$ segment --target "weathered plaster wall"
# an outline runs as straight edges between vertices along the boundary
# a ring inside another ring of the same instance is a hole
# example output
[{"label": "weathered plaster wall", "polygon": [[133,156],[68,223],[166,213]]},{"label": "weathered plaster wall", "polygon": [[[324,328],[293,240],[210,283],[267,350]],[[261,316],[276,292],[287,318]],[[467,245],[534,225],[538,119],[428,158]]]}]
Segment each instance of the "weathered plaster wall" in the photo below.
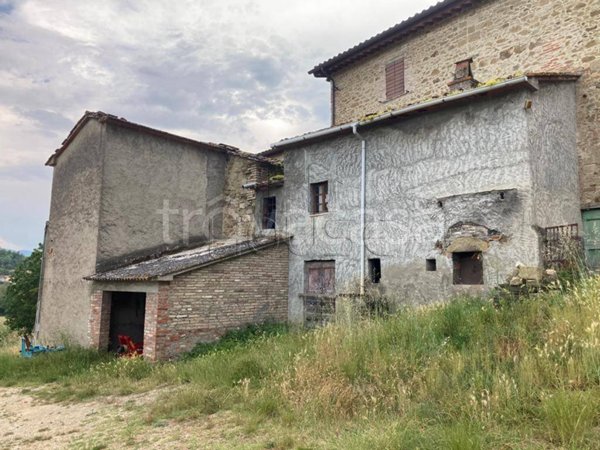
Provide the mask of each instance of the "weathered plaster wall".
[{"label": "weathered plaster wall", "polygon": [[578,171],[577,152],[570,149],[576,149],[576,86],[570,82],[565,83],[540,83],[541,95],[536,96],[531,106],[532,110],[528,115],[529,143],[532,163],[531,168],[534,190],[533,195],[536,224],[545,227],[575,223],[581,224],[580,204],[578,192]]},{"label": "weathered plaster wall", "polygon": [[[600,203],[600,113],[600,0],[581,1],[577,0],[552,1],[548,0],[487,0],[455,17],[417,34],[403,41],[334,74],[333,78],[338,89],[335,93],[335,123],[339,124],[354,120],[366,114],[407,105],[448,92],[447,82],[451,80],[455,62],[470,57],[474,58],[473,66],[475,78],[482,81],[508,76],[517,72],[578,71],[584,74],[577,85],[577,137],[579,156],[581,199],[583,204]],[[406,95],[387,102],[385,96],[384,66],[399,57],[404,57],[406,72]]]},{"label": "weathered plaster wall", "polygon": [[[550,89],[536,93],[522,91],[412,118],[390,125],[360,131],[367,141],[367,258],[382,258],[382,291],[399,301],[417,303],[437,301],[465,288],[452,285],[452,260],[439,245],[447,236],[449,228],[460,222],[473,222],[499,232],[503,240],[489,240],[484,255],[484,278],[487,286],[503,282],[517,261],[530,266],[539,264],[538,235],[532,227],[535,223],[531,166],[529,114],[543,113],[543,109],[524,110],[525,99],[534,98],[534,103]],[[285,209],[291,235],[289,307],[290,320],[302,320],[302,303],[298,296],[304,286],[304,260],[336,259],[336,289],[338,293],[357,290],[359,270],[359,237],[360,141],[351,135],[286,151]],[[309,215],[309,182],[329,181],[329,213],[315,216]],[[436,258],[437,272],[425,272],[425,258]],[[549,159],[554,152],[575,152],[573,146],[566,145],[546,153]],[[553,173],[563,169],[549,160],[547,170]],[[573,119],[568,115],[555,117],[566,122]],[[553,141],[557,146],[565,143],[558,139]],[[566,212],[561,218],[573,219]],[[559,209],[571,207],[552,204]]]},{"label": "weathered plaster wall", "polygon": [[[150,251],[179,246],[222,236],[225,177],[228,156],[224,153],[208,150],[117,126],[109,125],[106,132],[104,159],[104,179],[101,203],[98,256],[98,265],[105,268],[126,257],[134,258]],[[168,231],[164,225],[161,211],[165,206],[171,211],[168,217]]]},{"label": "weathered plaster wall", "polygon": [[83,277],[95,271],[102,175],[102,154],[101,145],[104,134],[104,125],[91,119],[76,137],[67,150],[62,154],[54,168],[50,214],[44,257],[44,275],[40,305],[39,337],[44,342],[60,342],[66,337],[81,345],[88,345],[88,319],[90,312],[91,287],[89,282],[84,281]]}]

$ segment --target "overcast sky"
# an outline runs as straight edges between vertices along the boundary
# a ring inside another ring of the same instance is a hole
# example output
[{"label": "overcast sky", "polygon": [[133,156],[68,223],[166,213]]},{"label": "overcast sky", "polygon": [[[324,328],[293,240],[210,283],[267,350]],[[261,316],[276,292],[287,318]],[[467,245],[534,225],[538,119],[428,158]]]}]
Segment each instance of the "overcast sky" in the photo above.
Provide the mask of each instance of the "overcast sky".
[{"label": "overcast sky", "polygon": [[172,0],[168,2],[135,0],[0,0],[0,248],[30,249],[43,239],[43,228],[48,216],[52,169],[43,165],[47,157],[56,149],[85,110],[101,110],[140,123],[200,140],[227,143],[248,151],[264,151],[273,141],[329,125],[329,87],[327,82],[306,74],[313,66],[435,3],[431,0],[286,0]]}]

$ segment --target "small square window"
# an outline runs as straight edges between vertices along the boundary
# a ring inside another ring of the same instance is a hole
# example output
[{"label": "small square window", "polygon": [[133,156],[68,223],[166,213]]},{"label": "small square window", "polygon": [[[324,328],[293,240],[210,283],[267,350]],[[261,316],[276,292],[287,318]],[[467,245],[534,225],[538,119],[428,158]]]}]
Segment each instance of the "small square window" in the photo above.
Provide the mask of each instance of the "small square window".
[{"label": "small square window", "polygon": [[272,196],[263,198],[263,204],[262,229],[276,229],[276,197]]},{"label": "small square window", "polygon": [[426,259],[426,271],[436,271],[437,269],[436,259],[432,258],[433,259]]},{"label": "small square window", "polygon": [[379,258],[368,259],[369,275],[370,281],[373,283],[380,283],[381,277],[381,262]]},{"label": "small square window", "polygon": [[310,184],[311,200],[310,211],[312,214],[316,214],[328,212],[328,183],[326,180],[325,182],[315,183]]},{"label": "small square window", "polygon": [[453,281],[455,285],[483,285],[483,258],[481,252],[458,252],[453,254]]}]

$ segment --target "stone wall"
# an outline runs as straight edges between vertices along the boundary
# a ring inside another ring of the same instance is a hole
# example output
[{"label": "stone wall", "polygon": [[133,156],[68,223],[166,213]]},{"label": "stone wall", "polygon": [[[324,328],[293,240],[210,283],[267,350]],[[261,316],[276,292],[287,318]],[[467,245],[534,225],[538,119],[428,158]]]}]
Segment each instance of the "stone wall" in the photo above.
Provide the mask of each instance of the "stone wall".
[{"label": "stone wall", "polygon": [[[249,324],[262,323],[268,321],[287,322],[288,261],[288,246],[283,242],[269,248],[237,257],[175,277],[169,284],[161,287],[156,298],[147,296],[146,336],[155,336],[155,344],[145,343],[145,353],[151,359],[160,359],[171,358],[183,352],[191,350],[198,341],[212,341],[223,335],[226,331]],[[156,329],[150,329],[149,317],[156,317]]]},{"label": "stone wall", "polygon": [[[455,17],[415,34],[411,37],[334,74],[333,78],[337,89],[335,93],[335,125],[355,120],[367,114],[404,106],[449,92],[448,82],[452,79],[455,62],[473,56],[474,78],[483,82],[500,77],[507,77],[519,72],[581,72],[582,76],[577,86],[577,136],[579,157],[581,200],[584,205],[600,203],[600,66],[600,1],[562,0],[486,0]],[[384,71],[386,64],[400,57],[404,58],[406,71],[406,94],[392,101],[386,101]]]},{"label": "stone wall", "polygon": [[256,197],[256,191],[252,189],[243,189],[242,186],[246,183],[256,181],[258,176],[259,166],[257,162],[239,157],[231,157],[228,163],[224,191],[223,233],[225,237],[246,236],[252,236],[256,230],[256,226],[254,216]]}]

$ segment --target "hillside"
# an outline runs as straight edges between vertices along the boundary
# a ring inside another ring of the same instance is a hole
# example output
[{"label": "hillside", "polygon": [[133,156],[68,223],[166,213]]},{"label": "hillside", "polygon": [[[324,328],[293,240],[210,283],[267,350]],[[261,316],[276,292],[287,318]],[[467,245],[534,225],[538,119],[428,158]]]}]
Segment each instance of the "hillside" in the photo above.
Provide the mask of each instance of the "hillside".
[{"label": "hillside", "polygon": [[[124,444],[147,448],[213,448],[480,449],[599,448],[600,432],[600,278],[587,278],[574,286],[520,301],[503,301],[498,307],[483,299],[459,299],[443,306],[403,310],[387,318],[351,319],[314,331],[292,330],[274,326],[234,334],[217,345],[198,347],[196,354],[178,362],[151,365],[140,359],[120,359],[76,349],[27,361],[17,358],[7,338],[0,354],[0,386],[28,386],[28,393],[56,402],[75,401],[79,410],[113,407],[113,413],[96,419],[97,427],[72,435],[82,448],[119,448]],[[11,445],[10,437],[0,437],[0,445]],[[13,389],[5,395],[17,395]]]},{"label": "hillside", "polygon": [[0,248],[0,275],[10,275],[14,269],[25,257],[25,256],[18,252],[10,250]]}]

